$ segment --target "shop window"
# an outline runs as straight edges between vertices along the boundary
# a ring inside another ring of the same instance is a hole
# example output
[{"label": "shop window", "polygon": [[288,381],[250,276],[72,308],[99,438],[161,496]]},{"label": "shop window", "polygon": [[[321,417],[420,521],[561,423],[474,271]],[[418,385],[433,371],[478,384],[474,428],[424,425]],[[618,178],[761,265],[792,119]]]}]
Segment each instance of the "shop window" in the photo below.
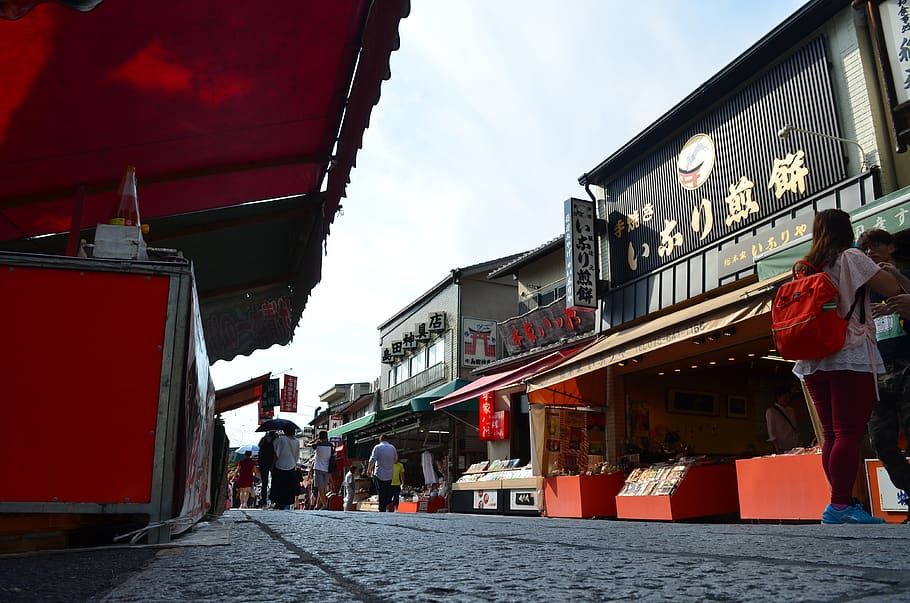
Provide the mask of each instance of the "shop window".
[{"label": "shop window", "polygon": [[427,366],[431,367],[439,363],[445,362],[445,342],[444,338],[440,338],[432,344],[427,350]]}]

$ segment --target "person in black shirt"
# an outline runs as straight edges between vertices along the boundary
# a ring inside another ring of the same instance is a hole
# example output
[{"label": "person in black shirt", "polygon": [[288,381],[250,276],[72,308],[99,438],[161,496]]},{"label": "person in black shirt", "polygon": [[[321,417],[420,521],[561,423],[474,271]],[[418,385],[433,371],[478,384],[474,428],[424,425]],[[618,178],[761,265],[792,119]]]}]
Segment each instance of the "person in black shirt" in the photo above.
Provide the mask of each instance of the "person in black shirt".
[{"label": "person in black shirt", "polygon": [[[899,431],[902,427],[905,435],[910,439],[910,337],[907,330],[910,325],[904,317],[910,318],[909,308],[902,308],[901,301],[906,302],[907,295],[898,295],[887,301],[871,291],[872,313],[875,320],[877,345],[885,366],[885,373],[878,376],[879,395],[869,421],[869,431],[872,445],[895,487],[910,494],[910,468],[905,455],[899,448],[898,439]],[[874,261],[896,276],[904,292],[910,291],[910,272],[895,268],[893,255],[896,249],[892,235],[881,229],[870,229],[862,233],[857,240],[857,246]]]},{"label": "person in black shirt", "polygon": [[261,491],[260,495],[259,506],[264,508],[268,506],[269,494],[268,490],[270,473],[275,459],[274,441],[277,436],[276,432],[267,432],[259,441],[258,465],[260,473],[261,483]]}]

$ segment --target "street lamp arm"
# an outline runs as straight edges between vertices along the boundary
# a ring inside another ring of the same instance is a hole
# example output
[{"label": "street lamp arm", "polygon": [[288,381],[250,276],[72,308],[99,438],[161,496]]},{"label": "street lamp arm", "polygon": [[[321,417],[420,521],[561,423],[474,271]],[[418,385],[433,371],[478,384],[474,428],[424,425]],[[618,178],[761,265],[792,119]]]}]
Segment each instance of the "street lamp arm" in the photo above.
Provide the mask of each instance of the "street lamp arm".
[{"label": "street lamp arm", "polygon": [[778,131],[778,136],[783,139],[788,138],[791,132],[798,132],[837,141],[848,143],[856,146],[859,150],[861,154],[861,171],[867,170],[867,155],[863,148],[858,141],[831,135],[801,128],[789,125],[786,125]]}]

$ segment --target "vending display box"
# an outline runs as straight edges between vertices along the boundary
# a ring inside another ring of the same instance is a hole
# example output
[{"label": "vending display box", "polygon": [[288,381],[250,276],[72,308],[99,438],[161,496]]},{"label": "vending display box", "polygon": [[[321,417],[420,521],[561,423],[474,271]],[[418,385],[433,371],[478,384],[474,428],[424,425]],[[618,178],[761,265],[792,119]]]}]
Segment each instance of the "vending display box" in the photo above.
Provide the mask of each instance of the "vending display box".
[{"label": "vending display box", "polygon": [[740,515],[742,519],[771,520],[811,520],[820,521],[823,510],[830,501],[830,489],[822,466],[820,453],[786,454],[736,460],[736,470]]},{"label": "vending display box", "polygon": [[615,498],[618,518],[623,519],[656,520],[676,520],[734,514],[739,512],[736,478],[736,469],[734,463],[695,465],[676,463],[660,467],[646,468],[639,472],[633,471],[620,492]]},{"label": "vending display box", "polygon": [[141,261],[37,255],[0,252],[0,289],[5,295],[0,330],[4,335],[0,364],[3,368],[4,403],[0,407],[0,433],[9,467],[34,467],[0,483],[0,535],[9,540],[26,533],[31,539],[60,528],[74,532],[88,525],[122,534],[132,531],[156,544],[189,528],[209,510],[215,389],[211,384],[192,267],[186,260]]},{"label": "vending display box", "polygon": [[544,479],[545,507],[545,516],[550,517],[581,518],[604,517],[615,517],[617,513],[616,506],[616,496],[625,483],[625,475],[619,472],[607,474],[564,476],[549,477]]},{"label": "vending display box", "polygon": [[907,495],[897,488],[891,481],[880,459],[864,459],[865,474],[869,495],[869,504],[873,515],[884,519],[888,523],[904,523],[908,518],[908,506]]}]

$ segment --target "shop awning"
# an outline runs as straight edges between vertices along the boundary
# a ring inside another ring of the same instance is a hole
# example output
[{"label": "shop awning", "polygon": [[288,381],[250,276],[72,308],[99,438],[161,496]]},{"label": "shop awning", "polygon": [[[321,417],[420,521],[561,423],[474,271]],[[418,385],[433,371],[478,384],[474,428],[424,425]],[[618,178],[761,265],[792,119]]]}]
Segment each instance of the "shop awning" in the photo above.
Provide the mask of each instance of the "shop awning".
[{"label": "shop awning", "polygon": [[216,414],[240,408],[253,403],[257,403],[262,397],[262,389],[264,384],[271,378],[271,374],[269,373],[263,375],[235,385],[215,391],[215,412]]},{"label": "shop awning", "polygon": [[774,287],[784,277],[776,277],[729,292],[678,311],[670,313],[615,333],[605,336],[591,346],[553,368],[532,378],[527,381],[529,392],[550,387],[568,380],[665,346],[712,331],[721,329],[756,316],[770,312]]},{"label": "shop awning", "polygon": [[425,412],[433,410],[431,403],[447,395],[472,382],[469,380],[457,378],[412,398],[392,405],[383,410],[384,413],[395,409],[410,409],[411,412]]},{"label": "shop awning", "polygon": [[383,82],[390,77],[389,57],[399,44],[398,25],[410,10],[409,0],[346,0],[338,2],[192,0],[82,0],[78,1],[0,0],[0,183],[0,250],[45,254],[74,253],[80,237],[92,242],[96,224],[108,222],[121,176],[128,165],[137,166],[139,217],[151,226],[148,241],[151,247],[176,249],[193,262],[208,355],[211,362],[289,342],[313,287],[320,281],[324,244],[345,191]]},{"label": "shop awning", "polygon": [[328,430],[328,438],[339,437],[351,431],[368,426],[375,422],[377,415],[375,414],[369,414],[344,424],[337,428]]},{"label": "shop awning", "polygon": [[[884,196],[862,207],[850,212],[854,230],[858,234],[872,228],[881,228],[893,234],[910,228],[910,187],[905,187],[899,190]],[[794,263],[806,256],[811,245],[811,238],[800,242],[782,247],[771,253],[766,253],[756,257],[757,270],[760,280],[790,272]]]},{"label": "shop awning", "polygon": [[475,400],[484,392],[500,390],[520,383],[528,377],[547,370],[584,348],[586,344],[553,352],[512,370],[504,371],[484,376],[471,382],[448,395],[433,402],[433,409],[438,410],[448,408],[465,401]]}]

